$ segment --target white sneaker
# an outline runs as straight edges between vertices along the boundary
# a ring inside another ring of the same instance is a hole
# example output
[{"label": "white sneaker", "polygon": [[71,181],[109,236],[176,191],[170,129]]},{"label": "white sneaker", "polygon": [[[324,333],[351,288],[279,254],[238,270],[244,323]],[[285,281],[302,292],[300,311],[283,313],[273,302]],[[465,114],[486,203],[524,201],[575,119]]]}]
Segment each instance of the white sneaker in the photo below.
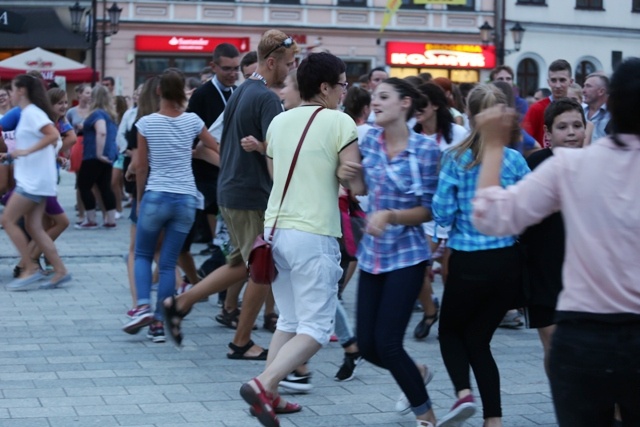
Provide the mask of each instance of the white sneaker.
[{"label": "white sneaker", "polygon": [[[408,399],[404,393],[401,393],[396,403],[395,408],[396,411],[403,415],[408,414],[411,410],[411,405]],[[424,379],[425,388],[433,378],[435,373],[425,365],[426,370],[426,374]]]}]

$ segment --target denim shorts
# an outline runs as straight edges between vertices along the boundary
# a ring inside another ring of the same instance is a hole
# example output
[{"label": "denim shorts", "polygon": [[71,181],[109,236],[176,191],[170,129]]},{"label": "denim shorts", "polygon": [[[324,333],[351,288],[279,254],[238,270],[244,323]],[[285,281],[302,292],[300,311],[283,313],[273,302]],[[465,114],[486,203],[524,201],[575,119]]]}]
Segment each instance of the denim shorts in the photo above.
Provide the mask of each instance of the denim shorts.
[{"label": "denim shorts", "polygon": [[42,201],[46,199],[47,196],[37,195],[31,194],[25,191],[25,190],[18,186],[17,185],[14,191],[14,192],[21,195],[23,197],[37,204],[41,203]]}]

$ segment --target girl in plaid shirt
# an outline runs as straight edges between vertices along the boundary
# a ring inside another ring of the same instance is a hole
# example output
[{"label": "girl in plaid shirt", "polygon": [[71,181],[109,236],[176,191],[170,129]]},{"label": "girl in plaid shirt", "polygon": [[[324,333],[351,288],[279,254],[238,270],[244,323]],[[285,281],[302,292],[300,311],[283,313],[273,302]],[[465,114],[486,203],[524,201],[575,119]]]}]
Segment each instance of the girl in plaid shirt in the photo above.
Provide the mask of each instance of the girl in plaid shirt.
[{"label": "girl in plaid shirt", "polygon": [[357,250],[360,271],[358,297],[357,334],[361,355],[368,361],[390,371],[404,393],[399,402],[399,410],[414,413],[418,426],[434,426],[435,418],[425,386],[433,375],[425,365],[417,365],[403,348],[403,337],[421,287],[426,267],[430,258],[429,247],[420,225],[431,218],[431,200],[436,188],[439,150],[434,141],[412,131],[406,124],[416,110],[424,108],[426,100],[409,82],[391,77],[379,85],[372,98],[372,109],[375,113],[378,127],[369,131],[361,145],[362,165],[369,196],[369,209],[366,232]]},{"label": "girl in plaid shirt", "polygon": [[[436,195],[433,200],[433,213],[436,223],[441,226],[451,226],[448,244],[452,251],[449,262],[449,273],[444,290],[440,319],[439,337],[442,357],[457,394],[458,399],[451,411],[442,418],[440,426],[459,425],[475,413],[476,407],[471,391],[469,367],[474,371],[483,407],[484,427],[502,427],[499,372],[490,350],[490,341],[506,311],[513,307],[521,275],[521,264],[515,236],[492,237],[482,234],[471,224],[472,200],[475,194],[483,148],[483,135],[474,129],[467,139],[444,154]],[[475,116],[483,110],[498,104],[508,105],[506,95],[493,85],[479,85],[471,91],[468,98],[469,117],[473,128]],[[530,170],[520,152],[505,147],[501,179],[504,186],[517,182]],[[518,119],[514,117],[511,141],[517,141],[520,136]]]}]

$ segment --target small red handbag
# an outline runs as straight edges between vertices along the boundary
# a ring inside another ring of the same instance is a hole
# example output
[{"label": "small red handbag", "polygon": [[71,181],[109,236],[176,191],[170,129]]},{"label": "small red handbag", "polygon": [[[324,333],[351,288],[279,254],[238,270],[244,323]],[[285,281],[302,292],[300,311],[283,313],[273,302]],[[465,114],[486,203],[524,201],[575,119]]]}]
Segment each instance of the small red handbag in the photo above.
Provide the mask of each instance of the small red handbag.
[{"label": "small red handbag", "polygon": [[294,154],[283,192],[278,212],[269,236],[268,240],[265,239],[263,233],[256,237],[247,262],[249,276],[254,283],[266,285],[271,285],[278,274],[273,257],[272,247],[271,243],[273,239],[280,210],[291,180],[292,175],[302,144],[310,126],[316,116],[325,107],[320,107],[311,116],[303,132]]}]

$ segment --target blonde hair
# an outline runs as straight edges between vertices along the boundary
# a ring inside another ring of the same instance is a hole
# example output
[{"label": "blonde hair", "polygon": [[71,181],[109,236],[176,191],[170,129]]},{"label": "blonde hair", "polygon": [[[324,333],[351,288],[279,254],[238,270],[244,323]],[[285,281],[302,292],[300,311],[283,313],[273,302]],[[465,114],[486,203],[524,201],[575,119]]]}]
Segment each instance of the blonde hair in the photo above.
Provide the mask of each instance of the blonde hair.
[{"label": "blonde hair", "polygon": [[280,46],[289,36],[280,30],[272,29],[264,33],[261,38],[257,48],[258,62],[261,63],[268,59],[264,57],[267,55],[272,56],[278,59],[282,57],[285,51],[291,50],[296,54],[300,51],[294,39],[292,46],[288,47]]},{"label": "blonde hair", "polygon": [[[497,87],[491,84],[480,84],[472,89],[467,98],[467,107],[469,114],[469,120],[472,128],[470,133],[464,141],[450,150],[454,153],[456,159],[460,159],[467,150],[471,150],[472,159],[464,168],[469,169],[480,164],[483,148],[482,136],[475,128],[475,124],[474,120],[475,116],[484,110],[499,104],[509,105],[506,95]],[[515,116],[511,136],[511,144],[518,142],[521,138],[521,134],[517,116]]]},{"label": "blonde hair", "polygon": [[138,99],[136,121],[140,118],[158,111],[160,104],[160,97],[158,94],[157,89],[159,84],[160,78],[158,75],[147,79],[142,86]]},{"label": "blonde hair", "polygon": [[117,115],[114,108],[111,96],[108,90],[103,85],[97,84],[92,90],[90,107],[90,111],[89,115],[95,111],[100,109],[106,112],[114,122],[117,122]]}]

